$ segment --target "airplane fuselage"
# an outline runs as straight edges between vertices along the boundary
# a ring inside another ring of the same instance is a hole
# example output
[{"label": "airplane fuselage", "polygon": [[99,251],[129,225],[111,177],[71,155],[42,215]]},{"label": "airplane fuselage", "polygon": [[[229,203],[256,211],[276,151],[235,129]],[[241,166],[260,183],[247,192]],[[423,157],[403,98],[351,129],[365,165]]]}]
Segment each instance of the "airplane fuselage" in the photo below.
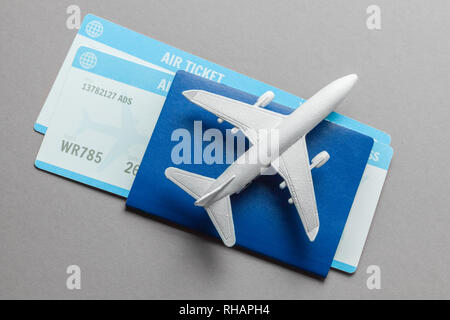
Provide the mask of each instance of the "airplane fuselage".
[{"label": "airplane fuselage", "polygon": [[269,141],[263,141],[266,145],[267,151],[261,157],[261,143],[252,146],[233,163],[217,178],[206,193],[209,193],[225,183],[228,183],[224,188],[215,194],[215,196],[209,199],[205,206],[233,194],[238,193],[251,183],[254,179],[260,175],[286,150],[304,136],[331,113],[335,107],[344,97],[332,91],[343,89],[332,85],[329,85],[313,96],[297,109],[283,119],[278,123],[274,124],[273,130],[269,137],[278,136],[278,145],[274,144]]}]

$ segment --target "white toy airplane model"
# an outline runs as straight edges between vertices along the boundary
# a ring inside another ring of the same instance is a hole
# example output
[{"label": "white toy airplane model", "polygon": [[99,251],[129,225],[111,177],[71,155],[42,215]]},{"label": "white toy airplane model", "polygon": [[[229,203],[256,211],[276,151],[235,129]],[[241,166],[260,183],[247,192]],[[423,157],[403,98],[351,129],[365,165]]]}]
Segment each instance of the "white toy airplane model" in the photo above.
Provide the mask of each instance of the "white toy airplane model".
[{"label": "white toy airplane model", "polygon": [[[319,91],[292,113],[286,116],[263,108],[269,104],[275,95],[271,92],[267,92],[259,98],[255,105],[251,105],[202,90],[187,90],[182,93],[187,99],[219,117],[219,124],[224,120],[241,129],[253,145],[232,164],[216,179],[206,177],[172,167],[166,168],[165,176],[196,199],[195,205],[204,207],[218,232],[225,245],[230,247],[234,245],[236,241],[231,207],[230,196],[242,190],[270,166],[274,167],[284,180],[279,187],[283,189],[288,187],[292,197],[288,202],[294,204],[310,241],[314,241],[319,229],[319,220],[311,172],[312,168],[318,168],[328,161],[330,155],[325,151],[319,153],[310,163],[305,139],[305,135],[333,111],[336,106],[341,102],[357,81],[358,77],[354,74],[336,80]],[[279,143],[277,153],[272,153],[269,146],[269,153],[268,160],[251,163],[239,160],[243,157],[255,159],[257,137],[254,133],[262,129],[278,129]]]}]

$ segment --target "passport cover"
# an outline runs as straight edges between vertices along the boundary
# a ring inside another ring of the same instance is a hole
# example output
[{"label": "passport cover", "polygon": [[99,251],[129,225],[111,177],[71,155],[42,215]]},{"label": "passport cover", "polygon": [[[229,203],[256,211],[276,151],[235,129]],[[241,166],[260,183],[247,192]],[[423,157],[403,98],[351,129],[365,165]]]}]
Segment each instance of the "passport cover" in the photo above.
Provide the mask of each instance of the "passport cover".
[{"label": "passport cover", "polygon": [[[373,145],[373,139],[369,137],[324,120],[306,136],[306,140],[310,159],[325,149],[330,155],[330,159],[323,167],[312,170],[312,174],[320,222],[320,230],[314,242],[310,242],[305,233],[295,206],[288,204],[290,196],[288,189],[280,190],[278,186],[283,181],[279,175],[261,176],[240,193],[231,196],[232,209],[236,235],[236,246],[267,257],[272,260],[313,273],[321,277],[327,276],[357,190]],[[148,213],[213,237],[219,238],[204,208],[194,206],[194,199],[180,188],[165,177],[164,172],[167,167],[173,166],[198,174],[216,179],[230,164],[222,164],[193,164],[194,137],[194,121],[202,121],[202,133],[211,128],[219,128],[222,132],[225,146],[226,129],[233,128],[229,123],[217,124],[217,117],[187,100],[182,94],[183,90],[199,89],[211,92],[251,104],[255,103],[258,97],[224,85],[179,70],[175,77],[129,195],[127,202],[129,208]],[[171,140],[173,131],[180,128],[187,129],[191,134],[191,164],[174,165],[171,159],[172,148],[180,142]],[[265,108],[284,114],[292,113],[293,109],[272,102]],[[212,142],[201,142],[203,149]]]}]

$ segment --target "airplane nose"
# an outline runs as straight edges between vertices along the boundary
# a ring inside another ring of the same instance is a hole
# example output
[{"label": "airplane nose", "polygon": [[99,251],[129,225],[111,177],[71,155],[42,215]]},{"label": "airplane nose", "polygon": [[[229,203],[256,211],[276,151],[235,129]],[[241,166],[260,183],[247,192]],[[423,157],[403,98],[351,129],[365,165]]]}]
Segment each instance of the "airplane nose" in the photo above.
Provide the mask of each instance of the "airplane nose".
[{"label": "airplane nose", "polygon": [[343,96],[347,95],[347,93],[351,90],[358,80],[358,76],[355,74],[351,74],[349,75],[348,75],[338,79],[331,83],[331,85],[335,84],[335,87],[340,93]]},{"label": "airplane nose", "polygon": [[326,107],[328,113],[334,110],[339,104],[347,95],[356,83],[358,80],[358,76],[355,74],[351,74],[336,80],[332,82],[317,93],[315,96],[320,102],[325,102]]},{"label": "airplane nose", "polygon": [[342,78],[341,78],[344,83],[348,86],[348,91],[355,85],[358,80],[358,78],[357,74],[351,74],[346,76]]}]

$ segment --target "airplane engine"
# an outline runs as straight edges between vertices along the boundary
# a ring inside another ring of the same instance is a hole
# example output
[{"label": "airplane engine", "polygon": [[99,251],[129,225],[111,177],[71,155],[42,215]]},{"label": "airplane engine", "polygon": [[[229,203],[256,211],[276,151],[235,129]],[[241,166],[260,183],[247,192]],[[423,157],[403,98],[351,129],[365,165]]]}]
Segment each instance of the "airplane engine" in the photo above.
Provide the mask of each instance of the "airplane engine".
[{"label": "airplane engine", "polygon": [[314,168],[319,168],[325,164],[330,158],[330,156],[327,151],[322,151],[313,158],[311,162],[310,168],[311,170]]},{"label": "airplane engine", "polygon": [[260,96],[254,105],[256,107],[266,107],[267,105],[271,103],[274,98],[275,94],[271,91],[267,91],[262,95]]}]

